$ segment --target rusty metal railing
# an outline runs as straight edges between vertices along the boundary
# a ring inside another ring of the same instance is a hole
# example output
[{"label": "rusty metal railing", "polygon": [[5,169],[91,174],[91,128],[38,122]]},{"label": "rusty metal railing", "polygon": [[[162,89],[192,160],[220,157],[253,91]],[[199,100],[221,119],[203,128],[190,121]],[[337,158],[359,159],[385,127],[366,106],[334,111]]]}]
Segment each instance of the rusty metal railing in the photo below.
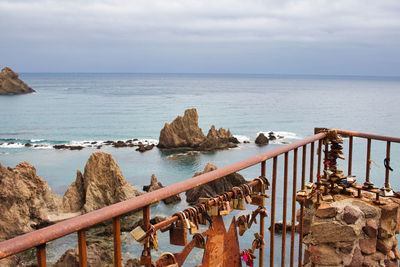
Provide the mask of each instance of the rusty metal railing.
[{"label": "rusty metal railing", "polygon": [[[31,248],[36,247],[38,264],[41,267],[46,266],[46,243],[77,231],[80,266],[86,266],[87,262],[85,233],[88,228],[102,222],[112,219],[114,243],[114,266],[121,266],[120,216],[136,210],[142,209],[143,213],[144,230],[150,229],[150,205],[198,186],[218,179],[230,174],[250,167],[259,164],[261,165],[261,176],[266,176],[266,161],[272,159],[272,176],[270,210],[270,237],[269,256],[270,266],[274,266],[275,239],[276,193],[277,185],[278,157],[284,154],[282,216],[283,220],[281,258],[281,266],[286,266],[286,232],[288,184],[289,151],[293,153],[293,165],[291,209],[291,221],[292,225],[290,251],[290,267],[295,265],[295,239],[296,201],[298,162],[298,149],[302,148],[301,165],[301,189],[305,187],[307,163],[307,146],[310,145],[309,168],[309,181],[314,182],[314,155],[317,154],[316,177],[320,176],[321,170],[323,140],[326,136],[326,128],[315,128],[315,135],[298,141],[266,152],[244,160],[163,188],[119,203],[114,204],[92,212],[28,233],[0,243],[0,259],[13,255]],[[349,138],[349,155],[348,172],[351,176],[352,168],[352,159],[353,137],[359,137],[368,139],[366,182],[369,182],[369,163],[371,148],[371,140],[387,141],[387,158],[390,158],[390,142],[400,143],[400,138],[390,137],[338,130],[338,133]],[[302,250],[303,235],[300,233],[298,247],[298,265],[302,264],[303,256]],[[161,223],[157,224],[157,230],[176,221],[178,217],[174,216]],[[300,202],[300,211],[299,232],[302,234],[304,206]],[[264,248],[260,248],[259,266],[263,266],[264,256]],[[385,177],[385,187],[389,187],[389,174],[386,170]],[[260,224],[260,234],[264,237],[264,218]],[[316,151],[314,154],[315,145],[318,141]]]}]

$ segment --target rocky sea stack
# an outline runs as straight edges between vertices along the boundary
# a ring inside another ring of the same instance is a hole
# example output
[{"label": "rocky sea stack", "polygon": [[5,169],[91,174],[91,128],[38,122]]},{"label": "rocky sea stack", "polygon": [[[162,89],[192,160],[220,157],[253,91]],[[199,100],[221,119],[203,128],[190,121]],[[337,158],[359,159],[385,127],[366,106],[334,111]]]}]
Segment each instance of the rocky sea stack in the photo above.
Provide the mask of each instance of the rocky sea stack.
[{"label": "rocky sea stack", "polygon": [[3,68],[0,74],[0,95],[9,95],[22,94],[26,94],[35,92],[35,90],[34,90],[28,86],[28,85],[18,78],[19,75],[11,69],[8,67],[4,67],[6,68]]},{"label": "rocky sea stack", "polygon": [[184,149],[191,150],[210,151],[229,148],[236,147],[239,142],[229,131],[222,128],[216,130],[214,125],[212,125],[206,137],[198,125],[198,116],[196,108],[192,108],[185,111],[184,117],[179,116],[170,124],[166,123],[160,134],[158,147],[168,149]]}]

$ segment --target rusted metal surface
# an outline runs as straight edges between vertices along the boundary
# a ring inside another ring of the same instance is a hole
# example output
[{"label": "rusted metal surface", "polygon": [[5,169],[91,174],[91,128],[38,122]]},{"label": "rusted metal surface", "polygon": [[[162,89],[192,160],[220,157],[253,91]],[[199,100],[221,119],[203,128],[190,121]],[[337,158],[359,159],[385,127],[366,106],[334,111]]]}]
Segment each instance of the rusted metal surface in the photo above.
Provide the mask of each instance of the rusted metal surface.
[{"label": "rusted metal surface", "polygon": [[317,179],[319,180],[321,176],[321,170],[322,154],[322,140],[318,140],[318,144],[317,153],[318,157],[317,170]]},{"label": "rusted metal surface", "polygon": [[282,222],[283,220],[282,236],[282,240],[281,259],[281,266],[284,267],[285,265],[285,261],[286,241],[286,234],[287,208],[287,201],[288,173],[288,152],[286,152],[284,158],[284,180],[283,199],[283,215]]},{"label": "rusted metal surface", "polygon": [[373,134],[350,131],[342,130],[338,129],[337,132],[339,134],[346,136],[350,136],[364,138],[376,140],[385,141],[395,142],[396,143],[400,143],[400,138]]},{"label": "rusted metal surface", "polygon": [[[389,188],[390,187],[389,182],[389,171],[390,171],[389,167],[386,167],[385,174],[385,188]],[[386,154],[386,159],[390,161],[390,152],[391,142],[389,141],[387,141]]]},{"label": "rusted metal surface", "polygon": [[277,156],[273,158],[273,166],[272,179],[271,200],[271,216],[270,237],[270,266],[274,266],[274,252],[275,232],[275,211],[276,191],[277,170],[277,160],[278,160]]},{"label": "rusted metal surface", "polygon": [[[151,250],[148,242],[145,242],[143,250],[141,257],[141,264],[145,266],[146,267],[150,267],[151,265],[151,254],[150,252]],[[143,229],[146,233],[150,228],[151,224],[150,223],[150,207],[149,205],[147,205],[142,208],[143,213]]]},{"label": "rusted metal surface", "polygon": [[297,176],[297,149],[294,149],[293,162],[293,178],[292,197],[292,218],[291,223],[292,227],[291,236],[291,241],[290,260],[290,267],[294,266],[294,251],[295,235],[295,231],[293,227],[295,226],[296,218],[296,196]]},{"label": "rusted metal surface", "polygon": [[87,265],[87,252],[86,241],[86,237],[85,230],[82,230],[78,231],[78,241],[79,259],[79,266],[82,267],[86,267]]},{"label": "rusted metal surface", "polygon": [[123,266],[122,265],[121,260],[121,247],[120,228],[120,216],[118,216],[112,219],[113,229],[113,233],[114,253],[114,266],[119,267]]},{"label": "rusted metal surface", "polygon": [[302,266],[302,262],[303,250],[302,246],[303,244],[303,226],[304,208],[304,204],[302,200],[300,203],[300,214],[299,231],[299,245],[298,262],[298,266]]},{"label": "rusted metal surface", "polygon": [[47,266],[46,255],[46,244],[42,244],[36,247],[37,251],[37,263],[39,267],[45,267]]},{"label": "rusted metal surface", "polygon": [[349,139],[349,143],[348,160],[348,174],[349,176],[352,175],[352,162],[353,146],[353,136],[350,136]]},{"label": "rusted metal surface", "polygon": [[213,227],[212,231],[208,235],[208,236],[202,262],[201,267],[241,267],[240,252],[239,243],[236,228],[235,221],[235,217],[233,218],[230,227],[227,233],[223,220],[221,216],[213,216],[212,223]]},{"label": "rusted metal surface", "polygon": [[[264,262],[264,246],[261,246],[259,249],[259,266],[262,267]],[[260,234],[263,238],[264,236],[264,231],[265,221],[264,216],[261,216],[260,219]],[[261,162],[261,175],[262,177],[266,177],[266,161],[262,161],[264,162]]]},{"label": "rusted metal surface", "polygon": [[125,201],[114,204],[68,220],[28,233],[0,243],[0,259],[28,249],[89,227],[102,222],[124,214],[158,202],[163,199],[179,194],[197,186],[202,185],[230,174],[252,166],[309,143],[325,137],[326,133],[320,133],[315,135],[255,156],[244,160],[218,169],[183,181],[152,192],[147,193]]}]

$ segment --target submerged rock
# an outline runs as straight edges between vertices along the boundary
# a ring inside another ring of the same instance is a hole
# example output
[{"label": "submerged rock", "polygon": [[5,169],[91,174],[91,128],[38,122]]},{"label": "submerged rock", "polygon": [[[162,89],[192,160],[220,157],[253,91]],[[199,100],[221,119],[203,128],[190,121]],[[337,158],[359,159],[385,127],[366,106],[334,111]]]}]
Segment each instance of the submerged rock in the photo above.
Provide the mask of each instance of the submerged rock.
[{"label": "submerged rock", "polygon": [[[207,198],[214,197],[232,189],[232,187],[237,186],[241,184],[246,183],[246,181],[243,176],[237,173],[232,174],[228,175],[219,179],[186,191],[186,195],[187,201],[191,206],[197,203],[199,198],[202,197]],[[195,173],[193,177],[212,171],[216,170],[218,168],[214,164],[208,163],[202,172]]]},{"label": "submerged rock", "polygon": [[8,67],[4,67],[6,68],[3,68],[0,74],[0,95],[26,94],[29,93],[35,92],[35,90],[34,90],[28,86],[28,85],[18,78],[19,75]]},{"label": "submerged rock", "polygon": [[145,152],[153,149],[155,145],[153,144],[149,145],[139,145],[139,147],[135,150],[141,152]]},{"label": "submerged rock", "polygon": [[56,214],[61,206],[61,198],[52,192],[46,181],[36,174],[36,169],[27,162],[19,163],[15,168],[5,168],[0,164],[0,229],[0,241],[14,237],[34,230],[50,224],[49,214]]},{"label": "submerged rock", "polygon": [[179,116],[170,124],[166,123],[160,134],[158,146],[159,148],[174,149],[193,149],[207,151],[230,148],[235,146],[239,141],[231,135],[230,131],[222,128],[216,130],[214,124],[210,129],[206,137],[198,125],[198,116],[196,108],[187,109],[183,117]]},{"label": "submerged rock", "polygon": [[255,141],[256,144],[261,145],[265,145],[269,143],[269,139],[262,133],[260,133],[257,137]]},{"label": "submerged rock", "polygon": [[[143,190],[147,192],[151,192],[165,187],[157,180],[157,178],[155,174],[152,174],[151,179],[150,185],[146,186],[143,186]],[[164,203],[166,204],[170,204],[175,203],[181,201],[181,198],[178,193],[178,195],[172,196],[163,200]]]},{"label": "submerged rock", "polygon": [[84,175],[78,170],[76,181],[71,184],[63,198],[63,207],[65,212],[76,212],[78,211],[89,212],[109,205],[126,200],[141,194],[135,187],[127,183],[112,155],[104,152],[94,152],[87,161],[85,168]]}]

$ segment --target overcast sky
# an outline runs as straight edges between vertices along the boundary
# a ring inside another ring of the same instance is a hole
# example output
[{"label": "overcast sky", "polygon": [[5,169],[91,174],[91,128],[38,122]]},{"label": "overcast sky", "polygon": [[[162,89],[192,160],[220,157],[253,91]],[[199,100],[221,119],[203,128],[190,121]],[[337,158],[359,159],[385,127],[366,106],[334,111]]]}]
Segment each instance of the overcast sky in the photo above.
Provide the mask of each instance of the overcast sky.
[{"label": "overcast sky", "polygon": [[300,74],[366,75],[379,75],[400,76],[400,0],[301,0],[297,1],[275,0],[95,0],[0,0],[0,67],[7,65],[19,72],[138,72],[235,73]]}]

